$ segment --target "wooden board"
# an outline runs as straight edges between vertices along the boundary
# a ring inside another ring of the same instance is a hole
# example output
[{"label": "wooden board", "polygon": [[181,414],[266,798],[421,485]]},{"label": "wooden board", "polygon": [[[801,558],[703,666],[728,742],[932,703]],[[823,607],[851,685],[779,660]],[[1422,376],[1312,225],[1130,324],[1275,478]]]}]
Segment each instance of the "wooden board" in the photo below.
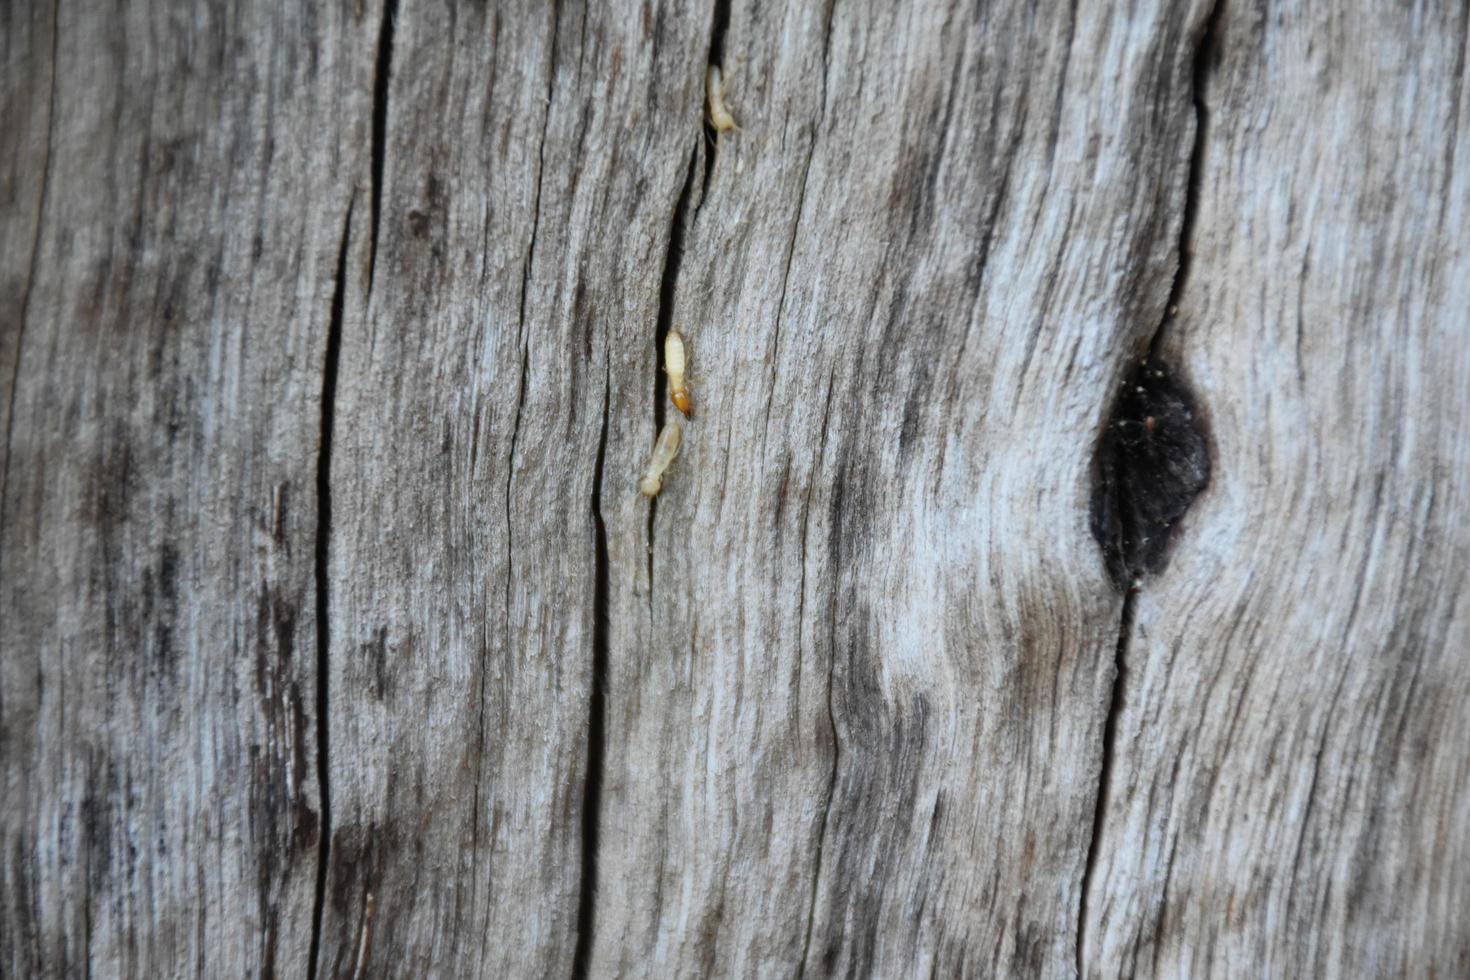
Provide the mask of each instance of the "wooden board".
[{"label": "wooden board", "polygon": [[[224,11],[61,4],[54,12],[7,4],[5,16],[5,338],[19,347],[4,481],[0,663],[0,747],[5,786],[0,971],[12,976],[304,975],[309,963],[321,824],[316,763],[316,485],[322,370],[351,175],[367,162],[353,121],[369,118],[362,25],[331,9],[304,16],[258,8]],[[26,253],[27,213],[40,215],[33,256]]]},{"label": "wooden board", "polygon": [[1470,969],[1470,609],[1466,608],[1470,454],[1470,114],[1466,8],[1455,4],[1423,11],[1238,10],[1226,3],[1203,96],[1208,109],[1191,271],[1164,349],[1187,369],[1206,411],[1215,453],[1214,480],[1186,520],[1186,539],[1165,576],[1141,592],[1126,668],[1086,934],[1089,973],[1115,975],[1462,976]]},{"label": "wooden board", "polygon": [[[395,10],[379,49],[383,144],[380,206],[359,200],[342,338],[332,464],[330,780],[334,820],[321,961],[322,975],[422,975],[432,967],[452,976],[549,976],[570,974],[577,953],[584,878],[583,837],[598,610],[598,548],[642,552],[647,506],[638,502],[631,473],[653,438],[654,340],[671,217],[700,131],[704,20],[672,4],[636,12],[529,3],[502,9],[409,2]],[[645,601],[609,629],[649,643]]]},{"label": "wooden board", "polygon": [[[1465,606],[1470,183],[1465,10],[1302,12],[1295,3],[887,4],[342,2],[291,14],[254,1],[203,11],[159,0],[118,11],[95,3],[0,6],[0,382],[6,435],[0,491],[0,973],[19,976],[767,976],[1458,975],[1470,971],[1470,677]],[[639,470],[672,409],[660,349],[672,329],[687,338],[695,408],[656,502],[638,493]],[[739,130],[716,133],[706,118],[705,71],[715,64]]]},{"label": "wooden board", "polygon": [[689,336],[698,407],[653,523],[653,645],[619,632],[620,592],[636,581],[644,555],[613,550],[607,778],[601,824],[593,974],[845,975],[1070,974],[1121,606],[1088,530],[1091,452],[1117,376],[1161,320],[1174,268],[1194,123],[1189,39],[1204,10],[997,12],[840,3],[828,9],[733,6],[722,55],[732,108],[744,131],[720,135],[707,188],[691,208],[671,320]]}]

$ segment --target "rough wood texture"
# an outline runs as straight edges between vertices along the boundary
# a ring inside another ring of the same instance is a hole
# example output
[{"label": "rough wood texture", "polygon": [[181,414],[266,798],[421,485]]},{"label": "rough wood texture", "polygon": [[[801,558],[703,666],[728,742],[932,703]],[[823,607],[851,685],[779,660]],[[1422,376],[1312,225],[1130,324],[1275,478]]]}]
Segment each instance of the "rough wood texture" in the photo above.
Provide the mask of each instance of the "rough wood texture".
[{"label": "rough wood texture", "polygon": [[[332,472],[330,766],[334,823],[322,949],[324,976],[353,975],[363,949],[383,975],[422,975],[431,965],[452,976],[550,976],[570,974],[577,945],[598,571],[595,496],[606,463],[606,495],[634,497],[635,460],[652,441],[653,341],[671,216],[699,129],[706,20],[690,20],[680,4],[630,17],[627,10],[551,6],[532,0],[516,9],[403,3],[383,37],[378,62],[387,94],[380,215],[374,228],[367,206],[354,208],[354,241],[378,240],[371,270],[356,247],[346,296]],[[643,542],[647,507],[630,501],[608,525]]]},{"label": "rough wood texture", "polygon": [[[766,976],[1459,975],[1470,972],[1470,612],[1465,607],[1470,473],[1470,181],[1465,9],[1304,14],[1296,3],[972,4],[573,3],[352,0],[293,14],[253,0],[207,8],[155,3],[0,4],[0,380],[6,436],[0,511],[0,971],[9,976]],[[1132,456],[1098,467],[1100,437],[1120,421],[1147,440],[1180,423],[1210,449],[1209,478],[1157,563],[1134,518],[1112,527],[1113,577],[1095,535],[1101,473],[1128,514],[1171,514]],[[636,476],[670,407],[658,352],[670,327],[687,337],[696,411],[657,501],[639,495]],[[1196,419],[1131,418],[1149,400],[1114,397],[1148,350],[1193,394]],[[715,134],[703,120],[706,65],[720,64],[739,131]],[[1144,553],[1157,569],[1126,595],[1113,584]]]},{"label": "rough wood texture", "polygon": [[[63,4],[54,12],[6,4],[5,146],[6,341],[19,343],[3,500],[0,702],[5,806],[0,961],[7,976],[304,975],[310,946],[321,822],[317,780],[314,543],[323,356],[350,172],[361,169],[371,93],[361,26],[326,10],[305,20],[260,6],[233,11]],[[33,260],[23,250],[26,207],[40,212]],[[11,276],[22,261],[18,310]]]},{"label": "rough wood texture", "polygon": [[1470,424],[1470,80],[1466,77],[1467,7],[1452,4],[1424,11],[1240,11],[1225,5],[1203,97],[1208,109],[1190,275],[1164,349],[1193,379],[1215,443],[1215,481],[1187,518],[1186,538],[1166,576],[1142,591],[1131,641],[1087,925],[1088,968],[1097,975],[1470,976],[1470,610],[1467,606]]},{"label": "rough wood texture", "polygon": [[[1105,576],[1087,524],[1091,451],[1114,379],[1162,316],[1175,261],[1193,127],[1190,32],[1204,11],[1054,13],[841,3],[824,12],[806,6],[733,8],[722,59],[741,133],[720,136],[707,191],[691,209],[671,320],[687,334],[700,383],[678,466],[659,499],[652,535],[654,644],[618,630],[644,600],[629,594],[643,562],[640,508],[609,516],[612,596],[607,757],[592,972],[758,975],[803,968],[814,975],[1069,973],[1121,603]],[[632,469],[610,453],[610,476]]]},{"label": "rough wood texture", "polygon": [[[49,130],[54,82],[53,71],[54,11],[39,7],[23,8],[0,6],[0,53],[4,84],[0,89],[0,132],[8,135],[0,144],[0,318],[0,430],[7,435],[0,447],[0,481],[7,472],[11,410],[22,326],[34,277],[37,236],[49,151]],[[0,501],[4,500],[0,482]]]}]

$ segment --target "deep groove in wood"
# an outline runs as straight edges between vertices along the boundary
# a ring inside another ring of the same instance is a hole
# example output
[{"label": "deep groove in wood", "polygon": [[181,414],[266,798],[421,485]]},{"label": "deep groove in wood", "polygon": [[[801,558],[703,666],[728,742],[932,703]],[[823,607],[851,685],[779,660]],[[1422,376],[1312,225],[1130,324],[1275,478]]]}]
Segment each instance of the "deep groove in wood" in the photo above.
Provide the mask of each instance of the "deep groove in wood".
[{"label": "deep groove in wood", "polygon": [[[676,286],[683,251],[690,201],[699,155],[697,144],[691,152],[688,166],[671,221],[669,244],[661,277],[654,343],[654,363],[653,414],[655,435],[660,432],[666,420],[667,377],[662,368],[663,347],[672,325]],[[654,528],[658,497],[650,497],[647,520],[647,570],[649,586],[649,606],[651,615],[654,574]]]},{"label": "deep groove in wood", "polygon": [[1080,889],[1081,895],[1075,951],[1077,960],[1077,977],[1086,977],[1086,927],[1090,902],[1090,895],[1098,854],[1097,845],[1100,838],[1110,797],[1109,787],[1115,752],[1117,718],[1121,713],[1127,652],[1136,613],[1137,588],[1130,588],[1125,595],[1114,659],[1114,674],[1110,688],[1110,698],[1103,731],[1103,752],[1091,831]]},{"label": "deep groove in wood", "polygon": [[[724,47],[730,19],[730,0],[715,0],[711,19],[711,39],[707,62],[708,66],[723,68]],[[702,123],[704,160],[700,199],[701,204],[707,195],[715,161],[718,154],[718,134],[708,116],[708,105],[701,114]],[[703,81],[701,77],[700,82],[702,91]]]},{"label": "deep groove in wood", "polygon": [[[797,974],[798,980],[803,980],[813,936],[824,852],[832,802],[837,782],[841,746],[836,725],[833,698],[833,683],[835,671],[836,643],[834,634],[830,643],[826,690],[826,713],[832,745],[832,758],[822,810],[822,818],[818,830],[810,896],[808,903],[806,922]],[[835,379],[835,370],[829,374],[824,402],[818,457],[819,461],[825,455],[830,421],[831,402]],[[802,597],[801,613],[798,617],[798,630],[804,616],[804,599],[806,584],[806,518],[804,514],[802,535],[803,547],[800,593]]]},{"label": "deep groove in wood", "polygon": [[[1147,356],[1124,377],[1097,451],[1091,525],[1116,585],[1125,590],[1107,712],[1104,721],[1102,755],[1093,818],[1081,883],[1075,951],[1078,978],[1086,977],[1088,919],[1098,851],[1110,798],[1109,790],[1115,757],[1118,718],[1122,708],[1128,649],[1135,622],[1142,574],[1162,570],[1173,524],[1207,483],[1211,472],[1208,445],[1193,406],[1193,397],[1159,357],[1162,336],[1176,309],[1188,279],[1192,256],[1190,243],[1196,226],[1208,121],[1204,90],[1217,44],[1223,0],[1213,0],[1197,37],[1192,66],[1192,100],[1196,118],[1178,246],[1178,262],[1163,317],[1149,340]],[[1161,526],[1141,526],[1140,516],[1160,518]],[[1138,492],[1142,485],[1148,488],[1147,500]],[[1160,495],[1160,475],[1168,485]]]},{"label": "deep groove in wood", "polygon": [[1162,336],[1181,298],[1189,276],[1193,255],[1190,244],[1194,234],[1199,204],[1209,113],[1204,94],[1210,71],[1217,57],[1219,28],[1225,0],[1214,0],[1196,41],[1192,69],[1192,98],[1196,122],[1187,180],[1187,189],[1180,229],[1177,266],[1163,318],[1150,340],[1149,349],[1151,356],[1157,356]]},{"label": "deep groove in wood", "polygon": [[328,722],[330,649],[329,543],[331,527],[331,498],[330,475],[335,403],[340,356],[350,235],[355,194],[350,198],[344,222],[336,269],[324,363],[320,413],[320,432],[316,479],[317,509],[314,567],[317,657],[316,697],[317,773],[321,813],[318,864],[315,888],[313,922],[308,959],[308,980],[317,977],[332,829],[329,770],[330,746]]},{"label": "deep groove in wood", "polygon": [[559,40],[559,4],[552,2],[551,7],[551,35],[547,79],[546,102],[547,108],[543,118],[542,132],[537,154],[537,165],[531,231],[528,243],[522,277],[518,309],[518,328],[524,336],[526,314],[526,299],[532,272],[532,265],[539,234],[539,222],[545,169],[545,150],[558,65],[557,48]]},{"label": "deep groove in wood", "polygon": [[378,249],[386,151],[386,128],[395,20],[398,0],[385,0],[376,59],[372,124],[372,173],[368,288],[370,292],[373,283]]},{"label": "deep groove in wood", "polygon": [[581,818],[582,858],[576,945],[572,970],[573,978],[587,978],[592,944],[597,878],[597,852],[602,783],[605,760],[606,691],[608,667],[609,599],[609,564],[606,526],[601,507],[610,407],[611,370],[605,374],[603,415],[594,473],[591,506],[595,530],[595,567],[592,646],[593,662],[589,702],[588,753]]}]

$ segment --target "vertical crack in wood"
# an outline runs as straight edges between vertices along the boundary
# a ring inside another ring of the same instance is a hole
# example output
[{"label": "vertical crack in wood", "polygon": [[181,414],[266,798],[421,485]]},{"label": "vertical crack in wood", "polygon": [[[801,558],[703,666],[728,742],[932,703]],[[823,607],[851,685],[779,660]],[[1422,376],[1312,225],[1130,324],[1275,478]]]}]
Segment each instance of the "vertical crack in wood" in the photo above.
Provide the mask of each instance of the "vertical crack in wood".
[{"label": "vertical crack in wood", "polygon": [[1104,724],[1101,767],[1089,842],[1080,889],[1081,894],[1076,945],[1077,975],[1080,979],[1086,975],[1087,953],[1087,922],[1098,852],[1097,846],[1102,834],[1105,816],[1110,799],[1110,776],[1114,763],[1117,719],[1121,712],[1126,668],[1126,656],[1136,613],[1137,588],[1130,588],[1125,595],[1118,638],[1115,646],[1114,673],[1110,687],[1110,699]]},{"label": "vertical crack in wood", "polygon": [[[511,506],[517,448],[529,381],[529,345],[526,340],[526,320],[527,300],[539,235],[540,211],[545,168],[545,149],[558,64],[557,49],[559,37],[559,6],[554,2],[551,6],[551,30],[548,54],[546,105],[538,153],[531,226],[523,266],[517,317],[517,342],[521,352],[520,375],[506,464],[505,503],[505,585],[503,595],[505,622],[503,650],[512,651],[512,587],[514,580],[514,522]],[[476,750],[476,772],[472,793],[471,826],[471,882],[479,882],[482,768],[486,738],[485,727],[485,697],[488,651],[482,643],[479,668]],[[482,931],[480,938],[480,960],[484,961],[484,949],[491,936]],[[471,884],[471,919],[474,920],[477,892]]]},{"label": "vertical crack in wood", "polygon": [[386,130],[394,31],[398,0],[385,0],[376,58],[372,123],[372,144],[370,236],[368,291],[372,290],[378,247],[386,152]]},{"label": "vertical crack in wood", "polygon": [[330,854],[332,823],[329,771],[330,745],[328,724],[330,667],[329,543],[331,527],[331,495],[330,476],[336,394],[342,335],[351,225],[356,196],[354,192],[349,199],[338,255],[325,351],[320,404],[320,430],[316,477],[317,517],[314,560],[316,632],[316,698],[317,772],[321,817],[312,929],[308,957],[308,979],[313,980],[317,976]]},{"label": "vertical crack in wood", "polygon": [[730,0],[714,0],[711,24],[711,37],[707,60],[709,66],[722,67],[723,61],[726,35],[729,27],[731,6]]},{"label": "vertical crack in wood", "polygon": [[[507,456],[504,512],[505,524],[504,651],[512,650],[512,587],[514,580],[514,520],[511,506],[517,448],[529,381],[529,349],[526,318],[527,302],[539,232],[545,164],[545,150],[558,65],[559,5],[551,3],[551,29],[548,52],[546,107],[538,151],[531,225],[523,266],[517,317],[517,343],[522,353],[517,395]],[[471,882],[479,882],[482,768],[486,738],[485,725],[485,697],[488,651],[482,643],[480,654],[476,735],[476,769],[471,806]],[[480,960],[484,961],[484,949],[491,936],[482,931],[480,938]],[[471,884],[471,920],[475,918],[477,892]]]},{"label": "vertical crack in wood", "polygon": [[5,527],[4,508],[8,487],[11,462],[16,401],[20,376],[20,367],[29,309],[29,303],[36,272],[36,265],[45,213],[51,167],[51,153],[56,113],[56,67],[58,51],[59,19],[60,0],[53,4],[51,29],[51,67],[49,81],[47,127],[36,216],[24,290],[19,306],[14,358],[8,400],[6,420],[4,469],[0,476],[0,530]]},{"label": "vertical crack in wood", "polygon": [[588,977],[593,934],[602,782],[605,763],[606,692],[608,668],[609,607],[609,564],[606,525],[601,505],[609,421],[611,376],[609,367],[605,375],[602,423],[595,465],[591,502],[595,531],[595,566],[592,647],[593,662],[589,702],[588,749],[582,809],[582,859],[576,944],[572,970],[573,979]]},{"label": "vertical crack in wood", "polygon": [[[508,453],[504,510],[506,533],[505,585],[503,599],[505,620],[504,637],[504,651],[512,650],[512,600],[514,527],[511,506],[515,459],[529,375],[529,349],[523,342],[517,398]],[[480,650],[476,748],[475,760],[476,771],[472,796],[471,823],[471,918],[473,922],[476,897],[475,883],[479,881],[478,862],[480,851],[479,831],[481,822],[481,790],[485,741],[485,694],[488,652],[483,643]],[[481,962],[487,936],[481,932]],[[521,318],[524,322],[524,285],[523,281]],[[528,257],[525,278],[529,278],[530,262]]]},{"label": "vertical crack in wood", "polygon": [[[707,58],[707,66],[723,69],[724,45],[730,19],[730,0],[715,0],[712,13],[711,41]],[[704,161],[700,198],[701,205],[707,195],[715,161],[718,154],[718,134],[708,116],[708,106],[702,114]]]},{"label": "vertical crack in wood", "polygon": [[1099,446],[1092,524],[1115,582],[1125,590],[1107,713],[1104,722],[1102,755],[1091,830],[1081,883],[1075,954],[1077,976],[1087,976],[1089,913],[1094,897],[1098,851],[1111,798],[1110,787],[1115,758],[1118,720],[1123,708],[1128,650],[1135,624],[1142,574],[1161,570],[1172,525],[1207,484],[1211,468],[1207,442],[1194,413],[1192,395],[1164,365],[1160,355],[1162,338],[1186,286],[1192,261],[1191,243],[1197,220],[1209,118],[1205,89],[1218,46],[1224,0],[1212,0],[1196,38],[1190,79],[1195,125],[1178,246],[1178,261],[1163,317],[1149,340],[1147,356],[1124,378]]},{"label": "vertical crack in wood", "polygon": [[1209,111],[1205,96],[1205,88],[1216,58],[1224,0],[1213,0],[1196,41],[1192,67],[1192,99],[1196,123],[1187,179],[1187,188],[1180,228],[1177,265],[1163,319],[1151,338],[1149,349],[1151,356],[1157,356],[1161,340],[1171,316],[1170,312],[1178,306],[1190,273],[1193,255],[1191,246],[1196,224],[1203,175],[1209,117]]},{"label": "vertical crack in wood", "polygon": [[[684,182],[677,199],[671,222],[669,243],[661,276],[654,343],[653,400],[654,433],[661,432],[666,419],[667,378],[661,365],[664,343],[672,327],[676,287],[682,256],[690,202],[699,156],[698,144],[691,151]],[[658,498],[656,494],[648,500],[646,552],[650,619],[653,614],[654,552],[654,529]]]},{"label": "vertical crack in wood", "polygon": [[[830,614],[829,657],[826,691],[826,709],[833,754],[817,837],[807,921],[798,971],[798,980],[804,977],[813,935],[828,824],[838,776],[840,748],[833,701],[833,683],[836,657],[835,612]],[[804,167],[792,232],[784,264],[782,283],[774,329],[773,348],[773,363],[779,363],[780,332],[795,247],[818,137],[826,117],[829,90],[828,79],[835,0],[828,0],[825,9],[822,56],[822,96]],[[818,467],[825,453],[835,372],[835,366],[829,374],[817,460]],[[769,418],[768,412],[762,440],[763,453],[768,440]],[[805,530],[804,526],[802,579],[804,600],[805,566]]]},{"label": "vertical crack in wood", "polygon": [[551,6],[552,27],[550,42],[546,99],[547,110],[543,116],[543,126],[538,152],[536,179],[532,212],[532,227],[528,243],[519,300],[518,327],[523,344],[526,316],[526,300],[532,272],[532,265],[539,234],[540,208],[545,169],[545,147],[550,118],[550,107],[554,99],[555,81],[558,68],[557,48],[559,40],[559,3],[553,2]]}]

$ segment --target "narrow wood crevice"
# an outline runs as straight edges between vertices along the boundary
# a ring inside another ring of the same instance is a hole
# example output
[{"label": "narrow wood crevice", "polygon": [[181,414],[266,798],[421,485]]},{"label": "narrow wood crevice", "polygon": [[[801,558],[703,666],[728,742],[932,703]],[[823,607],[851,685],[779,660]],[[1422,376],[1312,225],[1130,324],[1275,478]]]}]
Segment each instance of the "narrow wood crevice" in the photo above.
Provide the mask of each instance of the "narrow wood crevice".
[{"label": "narrow wood crevice", "polygon": [[836,643],[835,634],[831,639],[831,654],[828,666],[826,693],[826,712],[832,740],[832,757],[828,783],[821,810],[822,818],[817,837],[811,892],[801,958],[798,968],[798,980],[804,977],[810,955],[810,948],[813,937],[827,836],[841,759],[841,743],[837,731],[833,693],[835,675]]},{"label": "narrow wood crevice", "polygon": [[1193,256],[1191,245],[1195,230],[1201,193],[1209,118],[1209,110],[1205,95],[1209,74],[1216,65],[1225,0],[1214,0],[1197,39],[1192,66],[1192,97],[1196,123],[1187,181],[1187,189],[1180,229],[1177,266],[1164,316],[1150,341],[1149,350],[1151,356],[1158,356],[1161,340],[1174,311],[1178,306],[1189,277]]},{"label": "narrow wood crevice", "polygon": [[325,350],[320,408],[320,428],[316,478],[317,518],[314,559],[316,633],[316,714],[317,758],[316,762],[321,815],[312,931],[308,957],[308,979],[314,980],[317,973],[323,922],[332,830],[330,783],[330,736],[328,719],[330,674],[330,630],[329,551],[332,515],[330,478],[336,396],[342,337],[351,226],[356,197],[355,192],[349,199],[340,242]]},{"label": "narrow wood crevice", "polygon": [[[711,39],[706,66],[723,69],[724,47],[730,19],[730,0],[715,0],[712,16]],[[701,204],[707,195],[719,144],[718,135],[708,115],[707,105],[702,116],[704,159],[700,198]]]},{"label": "narrow wood crevice", "polygon": [[1087,922],[1096,867],[1099,855],[1097,850],[1110,798],[1110,777],[1113,769],[1116,746],[1116,724],[1122,708],[1128,646],[1131,638],[1136,611],[1137,588],[1130,588],[1125,595],[1118,638],[1114,650],[1114,674],[1110,688],[1110,699],[1104,724],[1101,766],[1089,841],[1080,889],[1081,899],[1075,948],[1078,978],[1087,976]]},{"label": "narrow wood crevice", "polygon": [[[774,323],[772,347],[772,382],[774,386],[775,367],[780,357],[781,328],[797,241],[819,135],[827,113],[827,80],[835,0],[829,0],[826,6],[823,33],[822,61],[823,65],[821,102],[816,120],[813,125],[798,191],[792,230],[783,264],[783,271]],[[768,412],[762,439],[762,455],[768,443],[768,432],[770,417]]]},{"label": "narrow wood crevice", "polygon": [[[826,712],[832,746],[832,757],[827,786],[823,801],[821,822],[818,832],[812,875],[812,884],[798,975],[799,980],[804,977],[813,938],[827,833],[839,771],[841,744],[836,723],[833,693],[836,654],[835,615],[829,612],[834,631],[830,637],[826,695]],[[822,57],[823,66],[821,103],[804,166],[790,240],[785,258],[773,340],[774,358],[779,359],[780,330],[797,240],[819,134],[827,113],[828,79],[835,0],[828,0],[825,11]],[[819,446],[818,464],[825,453],[830,421],[831,400],[836,368],[829,374]],[[768,440],[768,431],[762,438],[763,453]],[[805,580],[805,554],[803,554],[803,584]]]},{"label": "narrow wood crevice", "polygon": [[[517,397],[506,464],[505,506],[505,584],[503,599],[505,621],[504,650],[512,651],[512,585],[514,578],[514,528],[511,499],[514,482],[516,453],[526,397],[529,374],[529,350],[523,343]],[[488,652],[481,644],[477,701],[476,742],[475,760],[478,768],[483,759],[486,739],[485,724],[485,698]],[[477,882],[480,852],[481,798],[483,769],[477,768],[472,795],[471,824],[471,863]],[[525,278],[529,279],[529,256]]]},{"label": "narrow wood crevice", "polygon": [[609,422],[611,377],[609,369],[605,376],[603,413],[591,495],[591,507],[595,531],[595,564],[592,647],[593,660],[589,702],[588,753],[582,808],[582,858],[576,944],[572,972],[574,978],[588,977],[593,934],[597,878],[598,836],[605,755],[606,695],[608,667],[609,603],[609,563],[606,525],[601,506]]},{"label": "narrow wood crevice", "polygon": [[532,274],[532,266],[540,230],[539,223],[545,168],[545,156],[546,140],[550,122],[550,108],[553,102],[558,65],[557,49],[560,35],[559,4],[553,3],[551,7],[552,21],[547,73],[546,106],[537,157],[536,181],[532,209],[532,225],[523,270],[518,309],[518,328],[523,338],[526,319],[526,302]]},{"label": "narrow wood crevice", "polygon": [[[603,414],[595,466],[591,505],[595,529],[595,573],[592,646],[593,666],[589,701],[588,754],[582,810],[582,861],[577,936],[572,969],[573,978],[587,978],[594,935],[601,797],[605,768],[606,695],[609,665],[609,563],[606,522],[601,507],[610,411],[611,377],[610,366],[605,378]],[[655,434],[661,431],[667,419],[667,377],[662,364],[664,345],[672,326],[675,296],[687,227],[691,220],[691,199],[701,158],[697,143],[692,149],[670,223],[669,242],[661,275],[655,323],[652,410]],[[653,616],[654,532],[658,497],[648,500],[646,536],[649,612]],[[726,6],[723,23],[728,23],[728,0],[717,0],[716,23],[720,24],[719,5]],[[722,28],[718,26],[712,52],[722,45]],[[706,158],[704,187],[707,183],[709,162]]]},{"label": "narrow wood crevice", "polygon": [[394,39],[394,31],[398,0],[385,0],[376,58],[372,120],[372,143],[370,237],[368,288],[371,292],[377,258],[386,155],[386,136],[389,90]]},{"label": "narrow wood crevice", "polygon": [[719,67],[723,64],[726,37],[729,26],[731,10],[730,0],[715,0],[713,10],[711,25],[711,40],[707,61],[708,65]]},{"label": "narrow wood crevice", "polygon": [[[529,380],[529,345],[526,339],[526,308],[540,228],[540,211],[545,164],[545,147],[557,69],[557,47],[560,25],[557,6],[551,7],[552,25],[548,58],[546,105],[537,160],[536,181],[531,216],[531,226],[522,273],[518,303],[517,338],[521,352],[520,371],[509,446],[506,459],[505,505],[505,586],[503,596],[505,619],[504,650],[512,651],[512,586],[514,579],[514,522],[511,504],[514,485],[516,456]],[[487,652],[482,648],[479,669],[476,755],[477,765],[484,755],[485,737],[485,688],[487,672]],[[483,770],[477,769],[472,796],[471,864],[478,881],[479,838]],[[482,947],[488,937],[481,936]]]},{"label": "narrow wood crevice", "polygon": [[[669,244],[661,277],[654,343],[653,404],[654,432],[660,432],[667,418],[667,378],[662,366],[664,344],[672,327],[676,287],[684,246],[685,233],[689,220],[690,203],[699,156],[697,145],[691,152],[685,178],[675,205],[669,236]],[[650,615],[652,611],[654,573],[654,531],[658,497],[650,497],[647,518],[647,565]]]},{"label": "narrow wood crevice", "polygon": [[1093,819],[1081,883],[1076,943],[1077,976],[1088,973],[1088,923],[1102,834],[1110,801],[1110,787],[1115,758],[1118,719],[1123,707],[1128,655],[1144,576],[1163,571],[1176,523],[1212,476],[1209,445],[1190,390],[1161,357],[1162,338],[1178,307],[1190,273],[1209,122],[1205,88],[1215,61],[1224,2],[1214,0],[1197,35],[1192,66],[1192,98],[1196,121],[1177,250],[1178,262],[1163,317],[1148,341],[1147,353],[1122,379],[1096,452],[1091,524],[1113,581],[1124,593],[1108,707],[1104,722],[1102,754]]}]

